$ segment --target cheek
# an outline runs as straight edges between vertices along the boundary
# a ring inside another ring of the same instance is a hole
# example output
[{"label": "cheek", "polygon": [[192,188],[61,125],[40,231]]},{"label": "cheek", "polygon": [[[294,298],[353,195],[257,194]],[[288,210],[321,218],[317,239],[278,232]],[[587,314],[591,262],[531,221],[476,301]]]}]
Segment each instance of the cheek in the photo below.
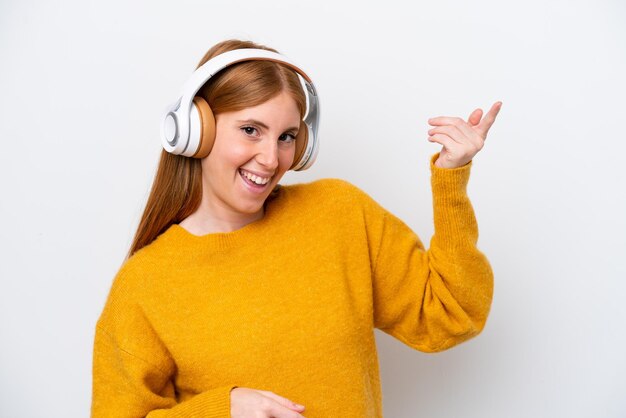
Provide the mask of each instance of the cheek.
[{"label": "cheek", "polygon": [[294,159],[295,151],[295,145],[288,148],[283,149],[279,149],[279,164],[282,171],[286,171],[292,164]]},{"label": "cheek", "polygon": [[227,147],[215,147],[211,152],[207,158],[206,158],[213,171],[222,171],[230,169],[236,169],[246,163],[250,158],[250,151],[246,149],[246,147],[233,141],[231,141]]},{"label": "cheek", "polygon": [[227,159],[228,158],[229,163],[233,165],[240,166],[246,163],[252,158],[254,154],[252,150],[244,146],[235,147],[235,146],[230,149]]}]

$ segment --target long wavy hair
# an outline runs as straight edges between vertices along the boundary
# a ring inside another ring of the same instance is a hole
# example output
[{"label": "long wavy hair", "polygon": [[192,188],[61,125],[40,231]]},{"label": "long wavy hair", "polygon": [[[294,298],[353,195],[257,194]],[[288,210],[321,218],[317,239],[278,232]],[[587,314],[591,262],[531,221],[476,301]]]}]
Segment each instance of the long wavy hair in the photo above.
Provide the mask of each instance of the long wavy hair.
[{"label": "long wavy hair", "polygon": [[[202,179],[201,160],[172,154],[162,150],[158,167],[148,199],[128,254],[127,258],[149,244],[173,224],[178,223],[196,211],[200,204],[202,195]],[[246,108],[259,105],[283,92],[289,93],[295,101],[303,119],[306,108],[306,99],[296,72],[288,67],[272,61],[245,61],[228,67],[220,72],[201,88],[197,94],[206,100],[215,115],[222,113],[242,110]],[[245,48],[257,48],[277,52],[271,48],[248,41],[234,40],[226,40],[215,45],[204,55],[197,67],[201,66],[210,59],[220,54],[231,50]],[[271,194],[276,192],[278,185]]]}]

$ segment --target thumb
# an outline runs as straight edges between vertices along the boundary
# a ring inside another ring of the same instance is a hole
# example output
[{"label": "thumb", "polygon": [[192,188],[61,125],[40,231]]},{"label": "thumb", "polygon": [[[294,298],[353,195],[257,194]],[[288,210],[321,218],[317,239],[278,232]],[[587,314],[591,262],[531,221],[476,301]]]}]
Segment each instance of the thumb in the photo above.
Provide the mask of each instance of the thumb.
[{"label": "thumb", "polygon": [[482,117],[483,113],[482,109],[478,108],[471,113],[468,119],[468,123],[472,126],[474,126],[478,125]]}]

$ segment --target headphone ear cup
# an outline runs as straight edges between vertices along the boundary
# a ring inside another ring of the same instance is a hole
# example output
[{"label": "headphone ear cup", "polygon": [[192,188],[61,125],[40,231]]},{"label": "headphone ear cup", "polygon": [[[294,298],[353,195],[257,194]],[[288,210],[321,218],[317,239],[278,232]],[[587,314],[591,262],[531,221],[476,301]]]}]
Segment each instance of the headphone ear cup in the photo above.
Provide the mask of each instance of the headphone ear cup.
[{"label": "headphone ear cup", "polygon": [[289,168],[292,169],[299,162],[303,155],[307,145],[308,141],[308,132],[309,130],[307,125],[302,121],[295,141],[296,143],[296,147],[294,155],[294,159],[291,167]]},{"label": "headphone ear cup", "polygon": [[200,116],[200,120],[201,130],[200,128],[201,135],[197,152],[191,158],[203,158],[209,155],[215,140],[216,124],[214,115],[208,103],[201,96],[195,96],[193,102],[197,109]]}]

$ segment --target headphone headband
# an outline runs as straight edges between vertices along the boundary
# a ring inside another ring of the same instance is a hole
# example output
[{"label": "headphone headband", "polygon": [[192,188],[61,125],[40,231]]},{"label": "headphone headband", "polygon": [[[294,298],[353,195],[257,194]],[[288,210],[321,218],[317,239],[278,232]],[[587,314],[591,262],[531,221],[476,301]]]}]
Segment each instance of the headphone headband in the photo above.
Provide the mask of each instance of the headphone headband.
[{"label": "headphone headband", "polygon": [[225,52],[212,58],[196,70],[184,85],[180,97],[166,110],[162,125],[161,133],[163,149],[171,153],[191,157],[195,155],[200,146],[200,128],[196,122],[202,118],[194,105],[194,97],[204,84],[222,69],[239,62],[253,60],[267,60],[283,64],[294,70],[300,77],[307,99],[307,110],[303,121],[306,125],[309,131],[308,141],[300,160],[294,163],[292,169],[297,171],[309,168],[316,159],[318,149],[319,103],[317,92],[309,76],[292,61],[280,54],[268,50],[249,48],[244,48]]}]

